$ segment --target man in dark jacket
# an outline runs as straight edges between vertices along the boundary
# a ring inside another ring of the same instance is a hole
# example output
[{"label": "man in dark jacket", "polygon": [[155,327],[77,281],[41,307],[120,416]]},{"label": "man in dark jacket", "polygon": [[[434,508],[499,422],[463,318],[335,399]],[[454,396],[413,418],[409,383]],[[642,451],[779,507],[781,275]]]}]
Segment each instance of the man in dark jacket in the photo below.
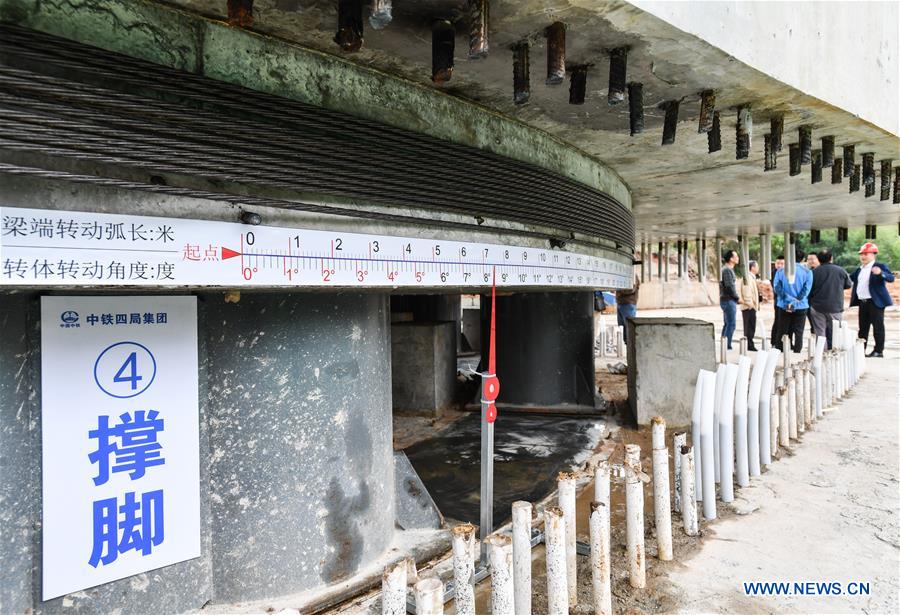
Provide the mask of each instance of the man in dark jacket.
[{"label": "man in dark jacket", "polygon": [[723,265],[719,287],[720,295],[720,306],[723,312],[724,324],[721,337],[726,338],[728,350],[732,348],[732,339],[736,326],[736,318],[737,304],[740,300],[737,288],[734,267],[740,262],[736,250],[727,250],[723,256]]},{"label": "man in dark jacket", "polygon": [[843,268],[832,263],[832,254],[830,250],[823,250],[817,254],[819,264],[813,271],[813,283],[809,298],[810,309],[809,315],[814,333],[818,336],[825,336],[827,340],[827,348],[832,349],[832,326],[833,320],[843,320],[844,290],[852,287],[849,276]]},{"label": "man in dark jacket", "polygon": [[894,281],[894,275],[884,263],[875,260],[878,249],[874,243],[865,243],[859,251],[861,265],[850,277],[853,283],[850,307],[859,306],[859,338],[867,342],[870,325],[872,327],[875,346],[868,357],[883,357],[885,337],[884,308],[893,304],[885,284]]}]

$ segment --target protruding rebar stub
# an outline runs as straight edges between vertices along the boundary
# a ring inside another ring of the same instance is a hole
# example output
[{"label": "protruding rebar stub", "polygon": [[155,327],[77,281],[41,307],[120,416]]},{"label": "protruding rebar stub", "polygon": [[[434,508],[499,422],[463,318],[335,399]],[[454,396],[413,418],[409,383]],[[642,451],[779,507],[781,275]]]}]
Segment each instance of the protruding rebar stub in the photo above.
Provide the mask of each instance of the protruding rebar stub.
[{"label": "protruding rebar stub", "polygon": [[700,93],[700,100],[701,104],[698,125],[698,133],[702,134],[707,133],[713,128],[713,116],[715,111],[716,97],[714,90],[706,90]]},{"label": "protruding rebar stub", "polygon": [[837,232],[837,240],[840,242],[844,242],[848,241],[848,227],[838,227]]},{"label": "protruding rebar stub", "polygon": [[815,150],[812,152],[811,163],[811,183],[814,184],[822,182],[822,150]]},{"label": "protruding rebar stub", "polygon": [[791,143],[789,146],[789,175],[794,176],[799,175],[801,171],[801,166],[800,145],[796,143]]},{"label": "protruding rebar stub", "polygon": [[770,133],[772,136],[772,146],[776,152],[783,150],[783,137],[784,119],[782,115],[775,115],[770,118]]},{"label": "protruding rebar stub", "polygon": [[447,20],[439,20],[432,25],[432,81],[437,84],[447,83],[452,77],[455,45],[455,30],[452,24]]},{"label": "protruding rebar stub", "polygon": [[566,27],[564,23],[560,22],[555,22],[545,29],[545,34],[547,41],[547,70],[546,85],[556,85],[562,83],[565,77],[566,71]]},{"label": "protruding rebar stub", "polygon": [[861,165],[855,164],[853,168],[852,174],[850,176],[850,181],[849,192],[852,193],[859,191],[860,187]]},{"label": "protruding rebar stub", "polygon": [[586,92],[586,79],[589,65],[578,65],[569,68],[570,80],[569,104],[578,105],[584,104]]},{"label": "protruding rebar stub", "polygon": [[228,24],[233,27],[237,27],[248,28],[253,26],[253,0],[228,0],[227,3]]},{"label": "protruding rebar stub", "polygon": [[489,0],[468,0],[468,6],[470,21],[470,30],[468,58],[471,60],[482,59],[488,56],[489,50],[489,11],[490,5]]},{"label": "protruding rebar stub", "polygon": [[764,135],[764,171],[768,171],[775,170],[777,166],[777,161],[776,152],[772,142],[773,140],[772,135],[768,133]]},{"label": "protruding rebar stub", "polygon": [[[900,204],[900,167],[894,169],[894,183],[893,204]],[[900,229],[900,225],[898,225],[898,229]]]},{"label": "protruding rebar stub", "polygon": [[608,95],[608,105],[615,105],[624,101],[626,90],[627,68],[627,59],[628,47],[621,47],[610,50],[610,65]]},{"label": "protruding rebar stub", "polygon": [[513,59],[514,104],[524,104],[530,99],[530,78],[529,55],[529,45],[528,41],[521,41],[512,46]]},{"label": "protruding rebar stub", "polygon": [[798,131],[799,135],[800,161],[800,165],[811,164],[812,135],[812,127],[804,125],[799,127]]},{"label": "protruding rebar stub", "polygon": [[752,115],[749,105],[745,105],[738,108],[736,127],[736,160],[744,159],[748,158],[751,145],[752,131]]},{"label": "protruding rebar stub", "polygon": [[842,147],[843,157],[844,177],[851,177],[853,173],[855,162],[855,145],[846,145]]},{"label": "protruding rebar stub", "polygon": [[891,189],[891,174],[892,160],[888,159],[880,161],[881,170],[880,168],[880,200],[885,201],[890,199]]},{"label": "protruding rebar stub", "polygon": [[821,138],[822,148],[822,166],[826,168],[832,166],[835,158],[835,136],[825,136]]},{"label": "protruding rebar stub", "polygon": [[369,21],[373,29],[378,30],[385,28],[392,20],[392,0],[372,0],[372,8]]},{"label": "protruding rebar stub", "polygon": [[643,84],[633,82],[628,84],[629,112],[629,118],[630,132],[631,136],[642,133],[644,129],[643,92]]},{"label": "protruding rebar stub", "polygon": [[714,153],[720,151],[722,147],[721,142],[721,132],[720,115],[718,111],[713,111],[713,121],[711,130],[707,133],[708,143],[708,153]]},{"label": "protruding rebar stub", "polygon": [[660,104],[659,108],[665,111],[663,134],[661,144],[666,145],[673,144],[675,140],[680,102],[677,100],[670,100]]},{"label": "protruding rebar stub", "polygon": [[865,197],[873,196],[875,192],[875,175],[874,158],[875,154],[872,152],[862,153],[862,181],[865,187]]},{"label": "protruding rebar stub", "polygon": [[363,29],[362,0],[338,0],[338,27],[333,41],[338,44],[341,49],[346,52],[355,52],[359,50],[363,43]]},{"label": "protruding rebar stub", "polygon": [[835,158],[832,165],[831,170],[831,184],[841,184],[844,175],[843,170],[843,160],[840,158]]}]

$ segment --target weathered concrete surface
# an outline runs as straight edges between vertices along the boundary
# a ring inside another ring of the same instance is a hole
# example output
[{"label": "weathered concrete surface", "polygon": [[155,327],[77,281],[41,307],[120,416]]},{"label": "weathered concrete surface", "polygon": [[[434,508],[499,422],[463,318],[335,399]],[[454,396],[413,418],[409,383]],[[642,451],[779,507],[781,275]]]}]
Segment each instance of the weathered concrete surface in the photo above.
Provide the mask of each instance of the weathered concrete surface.
[{"label": "weathered concrete surface", "polygon": [[391,324],[391,345],[392,371],[391,375],[393,408],[395,412],[437,416],[452,403],[456,372],[457,322],[397,322]]},{"label": "weathered concrete surface", "polygon": [[648,425],[653,416],[662,416],[670,428],[690,425],[696,379],[700,369],[714,370],[716,363],[712,324],[689,318],[654,318],[638,317],[627,322],[629,407],[639,426]]},{"label": "weathered concrete surface", "polygon": [[394,458],[396,507],[396,525],[403,530],[426,529],[439,529],[443,523],[443,517],[434,502],[430,494],[403,451],[394,451]]},{"label": "weathered concrete surface", "polygon": [[[900,311],[886,311],[887,335],[886,359],[868,359],[866,375],[850,394],[803,436],[794,453],[775,462],[759,479],[752,479],[750,487],[739,490],[735,507],[751,514],[721,520],[712,526],[714,533],[695,556],[668,569],[670,588],[680,612],[717,612],[900,613],[900,578],[897,573],[900,526],[897,461],[900,454],[900,425],[897,420],[897,401],[900,397]],[[848,582],[870,582],[870,595],[746,597],[742,585],[744,581],[840,582],[846,591]],[[847,311],[847,320],[856,328],[856,309]]]},{"label": "weathered concrete surface", "polygon": [[649,309],[662,309],[686,307],[692,307],[700,305],[711,305],[718,302],[718,282],[707,280],[704,284],[694,280],[682,281],[673,279],[663,284],[655,278],[650,282],[641,283],[638,304],[639,313]]}]

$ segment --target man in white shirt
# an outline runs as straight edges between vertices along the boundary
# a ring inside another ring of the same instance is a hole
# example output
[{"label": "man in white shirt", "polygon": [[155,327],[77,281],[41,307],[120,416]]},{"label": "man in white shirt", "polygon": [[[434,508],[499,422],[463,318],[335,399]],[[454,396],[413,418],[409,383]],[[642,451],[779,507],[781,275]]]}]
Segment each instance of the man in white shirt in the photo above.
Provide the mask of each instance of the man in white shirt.
[{"label": "man in white shirt", "polygon": [[885,283],[894,282],[894,276],[886,264],[876,261],[877,245],[873,243],[866,243],[861,247],[859,254],[861,266],[850,277],[853,283],[850,306],[859,306],[859,339],[867,340],[870,327],[872,328],[875,345],[868,357],[883,357],[885,337],[884,318],[884,308],[893,304]]}]

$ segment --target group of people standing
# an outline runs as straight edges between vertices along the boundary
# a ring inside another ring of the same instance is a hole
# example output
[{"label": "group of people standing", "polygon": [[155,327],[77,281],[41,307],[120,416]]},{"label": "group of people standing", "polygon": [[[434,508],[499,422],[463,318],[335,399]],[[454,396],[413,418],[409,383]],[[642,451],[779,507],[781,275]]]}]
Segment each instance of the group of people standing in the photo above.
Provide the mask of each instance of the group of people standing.
[{"label": "group of people standing", "polygon": [[[843,320],[844,291],[852,287],[850,307],[859,306],[859,338],[868,341],[869,329],[873,330],[874,346],[868,357],[883,357],[885,339],[884,310],[892,301],[885,284],[894,281],[894,275],[884,263],[876,261],[878,249],[874,243],[866,243],[859,250],[860,266],[850,275],[842,268],[832,263],[832,253],[827,249],[807,256],[797,250],[796,257],[797,266],[792,279],[786,273],[783,255],[776,258],[772,285],[775,301],[775,317],[771,332],[771,344],[781,351],[783,337],[787,335],[793,352],[798,353],[802,350],[805,325],[808,319],[812,330],[818,336],[826,336],[828,349],[832,347],[832,320]],[[723,264],[720,282],[720,303],[724,318],[722,334],[731,350],[736,323],[736,313],[739,305],[749,350],[755,352],[756,316],[762,300],[757,281],[759,267],[756,261],[749,261],[739,290],[735,267],[740,262],[736,250],[728,250],[723,255]]]}]

